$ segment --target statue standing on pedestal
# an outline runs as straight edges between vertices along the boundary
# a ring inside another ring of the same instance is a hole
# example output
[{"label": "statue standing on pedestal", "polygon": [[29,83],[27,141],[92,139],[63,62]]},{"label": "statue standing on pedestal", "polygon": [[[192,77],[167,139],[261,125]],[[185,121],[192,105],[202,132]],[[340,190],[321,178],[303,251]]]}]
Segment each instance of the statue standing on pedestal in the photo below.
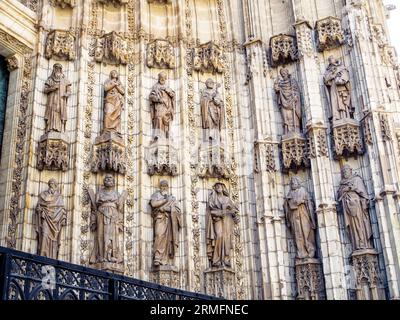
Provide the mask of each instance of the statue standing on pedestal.
[{"label": "statue standing on pedestal", "polygon": [[316,252],[315,233],[316,225],[314,217],[312,213],[312,203],[309,197],[307,190],[301,186],[299,179],[296,177],[291,178],[291,191],[287,194],[284,205],[284,209],[286,216],[286,221],[288,226],[292,232],[294,237],[297,250],[297,258],[301,259],[314,258]]},{"label": "statue standing on pedestal", "polygon": [[291,75],[287,69],[283,68],[280,71],[281,78],[277,79],[274,86],[274,89],[277,95],[278,100],[278,104],[281,110],[283,120],[284,130],[284,134],[293,133],[301,133],[301,123],[302,115],[300,93],[299,87],[297,81],[291,77]]},{"label": "statue standing on pedestal", "polygon": [[222,100],[218,92],[219,83],[217,86],[211,78],[206,81],[206,89],[202,90],[200,103],[201,107],[202,125],[203,130],[208,130],[209,139],[215,140],[219,140],[220,132],[223,127],[224,123],[224,105]]},{"label": "statue standing on pedestal", "polygon": [[230,199],[228,191],[226,187],[223,183],[218,182],[214,185],[213,190],[210,194],[207,205],[206,224],[207,254],[212,267],[231,267],[231,251],[234,246],[234,224],[239,222],[239,218],[238,214],[239,210],[236,204]]},{"label": "statue standing on pedestal", "polygon": [[153,265],[157,267],[161,265],[170,265],[174,260],[179,244],[179,232],[182,226],[182,222],[181,211],[175,197],[169,194],[168,193],[168,183],[166,180],[162,180],[159,185],[160,190],[155,193],[151,196],[150,205],[152,209],[152,213],[154,229],[154,245],[153,250],[154,254],[153,259]]},{"label": "statue standing on pedestal", "polygon": [[50,179],[48,183],[48,190],[41,192],[39,198],[35,212],[35,221],[36,231],[38,238],[38,253],[39,255],[54,259],[58,259],[58,254],[61,241],[60,237],[62,228],[66,225],[67,219],[63,199],[58,189],[57,181],[54,179]]},{"label": "statue standing on pedestal", "polygon": [[124,88],[120,80],[119,81],[119,76],[116,70],[110,71],[110,78],[105,82],[104,87],[105,94],[104,111],[104,119],[103,132],[111,132],[116,134],[121,135],[121,116],[124,106],[124,97],[125,93]]},{"label": "statue standing on pedestal", "polygon": [[326,86],[330,103],[331,109],[331,115],[333,120],[349,119],[353,119],[354,109],[352,106],[351,99],[351,92],[350,77],[348,69],[338,60],[331,55],[329,58],[329,66],[328,66],[324,76],[324,82]]},{"label": "statue standing on pedestal", "polygon": [[154,85],[152,89],[149,97],[151,106],[151,113],[153,128],[156,132],[156,137],[159,138],[161,134],[164,138],[168,139],[170,135],[170,125],[173,120],[175,111],[175,92],[170,88],[166,85],[167,75],[165,72],[161,72],[158,76],[158,83]]},{"label": "statue standing on pedestal", "polygon": [[371,227],[368,209],[369,198],[363,181],[361,177],[353,173],[351,166],[345,165],[342,170],[342,178],[338,192],[338,200],[342,203],[346,227],[350,237],[353,246],[353,250],[371,249],[372,228]]},{"label": "statue standing on pedestal", "polygon": [[59,132],[64,132],[67,119],[67,102],[68,98],[71,94],[71,84],[65,77],[62,71],[62,64],[56,63],[53,67],[53,71],[51,75],[45,83],[44,93],[48,95],[45,114],[46,128],[46,132],[54,131]]},{"label": "statue standing on pedestal", "polygon": [[95,195],[92,189],[88,190],[92,206],[91,223],[90,225],[91,231],[96,233],[95,236],[94,248],[91,255],[90,262],[92,264],[105,262],[112,263],[123,263],[123,251],[120,245],[119,238],[120,233],[123,232],[123,209],[127,196],[127,192],[125,191],[120,195],[115,189],[115,183],[114,178],[111,174],[107,174],[104,179],[104,188],[102,189]]}]

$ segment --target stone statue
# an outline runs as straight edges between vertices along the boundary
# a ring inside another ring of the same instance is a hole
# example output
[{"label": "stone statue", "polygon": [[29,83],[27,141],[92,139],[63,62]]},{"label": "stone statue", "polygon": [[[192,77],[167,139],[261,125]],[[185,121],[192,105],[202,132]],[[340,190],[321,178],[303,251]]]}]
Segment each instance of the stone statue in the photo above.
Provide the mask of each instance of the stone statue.
[{"label": "stone statue", "polygon": [[110,132],[115,133],[119,135],[121,134],[121,116],[124,106],[124,94],[125,96],[124,88],[120,80],[117,71],[114,70],[110,72],[110,79],[107,80],[104,85],[105,94],[104,111],[104,121],[103,132]]},{"label": "stone statue", "polygon": [[155,193],[151,196],[150,205],[152,209],[152,215],[154,223],[154,246],[153,250],[154,254],[154,258],[153,262],[154,266],[166,265],[170,265],[170,260],[173,260],[179,245],[179,232],[182,226],[181,211],[174,196],[168,194],[168,183],[166,180],[162,180],[159,185],[160,190]]},{"label": "stone statue", "polygon": [[329,58],[329,66],[328,66],[324,76],[324,82],[326,86],[328,92],[328,96],[330,101],[331,111],[331,116],[333,120],[336,120],[353,118],[354,110],[352,106],[351,99],[351,92],[350,77],[348,69],[338,60],[331,55]]},{"label": "stone statue", "polygon": [[201,107],[202,125],[203,130],[208,130],[209,138],[213,140],[217,140],[216,137],[219,137],[222,128],[224,124],[224,105],[222,100],[218,92],[219,83],[217,86],[211,78],[206,81],[206,89],[202,90],[200,103]]},{"label": "stone statue", "polygon": [[54,259],[58,259],[58,254],[61,241],[60,237],[61,235],[61,229],[65,226],[67,221],[66,212],[64,205],[63,198],[58,189],[57,181],[51,178],[48,182],[48,190],[41,192],[39,198],[35,212],[35,221],[36,231],[38,238],[38,253],[39,255]]},{"label": "stone statue", "polygon": [[206,224],[207,254],[212,267],[231,267],[231,251],[234,245],[234,224],[239,222],[239,218],[238,214],[239,210],[236,204],[230,199],[228,191],[226,187],[223,183],[218,182],[213,187],[213,191],[210,193],[207,205]]},{"label": "stone statue", "polygon": [[67,119],[67,100],[71,93],[71,84],[65,77],[62,71],[62,65],[58,63],[54,64],[52,73],[45,83],[44,93],[48,95],[45,114],[46,128],[46,132],[54,131],[59,132],[64,132]]},{"label": "stone statue", "polygon": [[368,206],[369,198],[363,181],[361,177],[353,173],[351,166],[345,165],[342,170],[342,178],[338,192],[338,200],[342,203],[346,228],[349,234],[353,246],[353,250],[371,249],[372,230],[368,210]]},{"label": "stone statue", "polygon": [[115,189],[115,183],[114,178],[111,174],[107,174],[104,179],[104,188],[102,189],[95,195],[92,189],[88,190],[92,206],[92,210],[90,227],[92,232],[96,232],[94,246],[89,263],[123,263],[123,252],[119,242],[119,236],[120,232],[123,232],[123,209],[127,196],[127,192],[125,191],[120,195]]},{"label": "stone statue", "polygon": [[301,259],[314,258],[316,252],[315,233],[316,225],[312,211],[313,206],[307,190],[301,186],[299,178],[293,177],[291,180],[291,189],[287,195],[284,204],[284,209],[286,216],[286,221],[293,234],[297,250],[297,258]]},{"label": "stone statue", "polygon": [[151,106],[151,113],[153,128],[156,132],[156,139],[162,134],[164,138],[169,138],[170,129],[170,125],[173,120],[174,116],[175,108],[175,93],[173,90],[166,86],[167,75],[165,72],[161,72],[158,76],[158,83],[154,85],[152,89],[149,97]]},{"label": "stone statue", "polygon": [[300,90],[297,81],[291,77],[291,75],[287,69],[284,68],[280,70],[281,78],[277,79],[274,85],[274,89],[277,95],[278,99],[278,104],[281,110],[283,120],[284,130],[285,135],[292,132],[301,133],[301,123],[302,115],[300,94]]}]

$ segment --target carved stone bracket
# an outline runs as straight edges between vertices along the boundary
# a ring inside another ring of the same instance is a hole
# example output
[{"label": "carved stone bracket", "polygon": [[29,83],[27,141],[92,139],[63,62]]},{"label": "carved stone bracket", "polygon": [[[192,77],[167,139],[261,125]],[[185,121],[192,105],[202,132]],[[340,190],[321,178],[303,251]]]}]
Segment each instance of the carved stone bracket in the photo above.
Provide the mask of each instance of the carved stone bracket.
[{"label": "carved stone bracket", "polygon": [[172,44],[168,40],[156,39],[148,44],[147,49],[147,65],[149,68],[172,69],[175,67],[175,59],[174,48]]},{"label": "carved stone bracket", "polygon": [[125,146],[121,137],[113,133],[105,133],[95,139],[93,151],[93,155],[92,166],[91,165],[92,172],[107,171],[112,171],[117,172],[121,174],[126,174]]},{"label": "carved stone bracket", "polygon": [[95,57],[95,61],[99,62],[103,62],[115,65],[123,64],[127,64],[129,59],[128,46],[127,40],[123,34],[113,31],[100,37],[96,39]]},{"label": "carved stone bracket", "polygon": [[298,60],[298,52],[295,37],[289,35],[283,34],[279,34],[281,35],[274,36],[270,39],[271,61],[271,65],[275,67],[275,66],[282,65]]},{"label": "carved stone bracket", "polygon": [[324,157],[329,157],[328,145],[326,133],[326,127],[322,124],[316,124],[318,125],[313,125],[307,126],[308,131],[309,143],[309,157],[311,158]]},{"label": "carved stone bracket", "polygon": [[68,140],[65,134],[57,132],[50,132],[43,135],[40,139],[38,149],[37,170],[65,171],[68,169],[69,155],[69,147]]},{"label": "carved stone bracket", "polygon": [[128,0],[96,0],[100,3],[106,5],[114,5],[115,7],[124,5],[128,3],[130,1]]},{"label": "carved stone bracket", "polygon": [[323,300],[327,297],[325,295],[324,278],[321,265],[318,259],[303,259],[301,260],[296,260],[295,267],[297,287],[298,294],[297,297],[298,300]]},{"label": "carved stone bracket", "polygon": [[160,285],[169,287],[174,288],[178,288],[180,287],[179,278],[179,272],[177,268],[173,266],[156,266],[158,267],[153,267],[153,268],[150,273],[150,275],[151,281]]},{"label": "carved stone bracket", "polygon": [[283,166],[285,170],[295,169],[296,170],[302,167],[309,167],[310,163],[308,157],[307,145],[307,141],[303,135],[298,133],[291,133],[282,137],[282,146]]},{"label": "carved stone bracket", "polygon": [[228,300],[232,300],[236,299],[236,289],[235,272],[231,269],[229,269],[224,267],[224,268],[213,269],[209,269],[204,272],[204,279],[205,293],[209,295],[224,298]]},{"label": "carved stone bracket", "polygon": [[75,44],[76,36],[72,30],[52,30],[48,35],[46,40],[45,51],[45,58],[49,59],[53,58],[57,60],[68,60],[72,61],[76,59],[76,48]]},{"label": "carved stone bracket", "polygon": [[316,31],[318,47],[319,51],[323,51],[335,48],[345,44],[346,39],[345,36],[344,31],[341,24],[341,20],[335,17],[330,16],[320,20],[316,22]]},{"label": "carved stone bracket", "polygon": [[18,58],[14,55],[10,57],[9,56],[6,60],[7,66],[8,71],[11,72],[19,68],[19,63]]},{"label": "carved stone bracket", "polygon": [[199,177],[204,178],[213,178],[228,179],[232,177],[232,165],[227,159],[224,148],[219,146],[212,146],[204,148],[200,148],[199,153],[199,161],[197,169]]},{"label": "carved stone bracket", "polygon": [[194,70],[203,73],[223,73],[226,67],[225,55],[222,48],[216,44],[212,42],[207,43],[203,44],[193,50],[193,66]]},{"label": "carved stone bracket", "polygon": [[357,155],[357,154],[361,155],[364,153],[362,140],[360,131],[360,127],[358,121],[351,119],[341,119],[333,122],[333,138],[335,155],[337,158],[346,157],[352,154]]},{"label": "carved stone bracket", "polygon": [[314,48],[312,34],[312,28],[309,22],[304,20],[300,20],[294,24],[294,27],[296,31],[296,35],[298,50],[298,56],[299,58],[305,56],[311,57],[314,51]]},{"label": "carved stone bracket", "polygon": [[156,141],[147,148],[146,153],[146,160],[148,168],[147,174],[151,176],[155,175],[164,176],[162,175],[170,176],[174,176],[178,175],[178,163],[179,165],[178,156],[178,150],[166,141],[165,143]]},{"label": "carved stone bracket", "polygon": [[74,8],[76,5],[76,0],[50,0],[50,4],[55,7],[58,6],[64,9],[64,8],[69,7]]}]

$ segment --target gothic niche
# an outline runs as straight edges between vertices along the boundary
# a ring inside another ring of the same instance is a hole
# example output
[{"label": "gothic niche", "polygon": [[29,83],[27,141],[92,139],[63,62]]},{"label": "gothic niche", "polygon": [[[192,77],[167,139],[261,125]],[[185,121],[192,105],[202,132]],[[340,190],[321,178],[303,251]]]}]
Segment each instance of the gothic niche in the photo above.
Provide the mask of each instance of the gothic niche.
[{"label": "gothic niche", "polygon": [[50,4],[55,7],[58,6],[64,9],[64,8],[69,7],[74,8],[76,5],[76,0],[50,0]]},{"label": "gothic niche", "polygon": [[39,140],[37,166],[37,170],[60,170],[65,171],[68,169],[69,151],[68,137],[64,133],[67,120],[67,105],[68,99],[71,94],[71,84],[63,73],[61,64],[54,64],[52,73],[45,83],[44,93],[47,94],[47,100],[45,114],[45,133]]},{"label": "gothic niche", "polygon": [[178,172],[178,150],[173,146],[171,136],[171,125],[175,115],[176,104],[175,99],[175,92],[166,85],[167,79],[167,75],[165,72],[161,72],[158,76],[158,81],[153,87],[149,96],[153,133],[153,139],[150,145],[147,149],[146,159],[148,167],[148,173],[150,176],[157,175],[177,176]]},{"label": "gothic niche", "polygon": [[345,44],[346,38],[345,40],[345,35],[341,24],[341,20],[335,17],[330,17],[325,18],[320,20],[316,22],[316,30],[318,49],[322,51],[333,49],[342,45]]},{"label": "gothic niche", "polygon": [[359,175],[355,174],[350,166],[346,165],[342,168],[342,177],[337,195],[344,216],[345,226],[347,233],[351,243],[353,252],[351,257],[355,275],[356,293],[358,300],[377,300],[385,298],[378,263],[378,253],[373,247],[373,236],[369,213],[369,205],[371,200],[368,194],[363,180]]},{"label": "gothic niche", "polygon": [[282,150],[283,164],[284,169],[288,170],[292,169],[296,170],[301,167],[305,166],[305,167],[309,166],[309,161],[307,155],[307,141],[302,131],[302,104],[300,94],[300,90],[297,82],[291,75],[287,69],[280,69],[280,77],[275,81],[274,88],[277,98],[278,105],[281,111],[283,123]]},{"label": "gothic niche", "polygon": [[173,69],[175,66],[175,59],[174,48],[170,42],[166,40],[158,39],[149,43],[147,47],[147,66],[150,68],[169,69]]},{"label": "gothic niche", "polygon": [[210,265],[210,268],[205,271],[205,293],[229,299],[234,299],[233,294],[235,286],[235,273],[232,267],[232,254],[234,246],[234,225],[239,223],[239,208],[233,201],[230,196],[225,184],[218,182],[213,187],[208,199],[206,210],[206,250]]},{"label": "gothic niche", "polygon": [[330,105],[330,114],[329,116],[332,122],[333,132],[333,139],[335,151],[336,158],[347,157],[352,154],[363,154],[363,147],[360,130],[359,122],[354,119],[355,108],[354,108],[351,97],[351,87],[349,71],[341,62],[332,56],[329,56],[329,65],[324,75],[324,82],[327,90],[327,94]]},{"label": "gothic niche", "polygon": [[76,57],[76,52],[75,43],[76,37],[73,30],[66,31],[64,30],[52,30],[48,35],[46,40],[45,49],[45,56],[48,60],[52,58],[58,60],[68,60],[73,61]]},{"label": "gothic niche", "polygon": [[213,73],[211,74],[219,73],[223,73],[225,69],[225,56],[223,51],[221,47],[216,44],[212,42],[207,43],[203,44],[193,50],[193,67],[195,71],[202,73]]},{"label": "gothic niche", "polygon": [[292,177],[290,187],[291,188],[285,199],[284,205],[284,209],[286,217],[286,223],[293,236],[296,248],[296,254],[295,265],[298,295],[296,299],[303,300],[320,300],[325,298],[322,268],[320,263],[316,256],[317,249],[315,236],[317,227],[313,211],[313,205],[308,192],[301,184],[299,177]]},{"label": "gothic niche", "polygon": [[95,50],[95,61],[100,62],[116,65],[123,64],[127,64],[129,59],[128,48],[127,40],[123,34],[113,31],[98,38],[97,38]]},{"label": "gothic niche", "polygon": [[298,57],[297,47],[295,41],[295,37],[289,35],[283,34],[275,36],[270,39],[271,61],[271,65],[274,67],[279,65],[283,65],[292,62],[297,61]]},{"label": "gothic niche", "polygon": [[124,101],[125,89],[120,80],[117,71],[111,71],[109,79],[104,83],[104,103],[103,126],[103,130],[101,135],[95,139],[93,154],[92,172],[105,171],[113,171],[122,174],[126,174],[125,151],[125,147],[121,132],[121,117],[124,106]]}]

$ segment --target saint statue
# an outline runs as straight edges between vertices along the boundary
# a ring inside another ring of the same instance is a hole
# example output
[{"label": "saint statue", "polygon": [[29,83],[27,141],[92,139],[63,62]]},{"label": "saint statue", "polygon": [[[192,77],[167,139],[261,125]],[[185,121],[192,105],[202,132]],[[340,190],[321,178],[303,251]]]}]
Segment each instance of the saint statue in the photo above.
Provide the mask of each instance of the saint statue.
[{"label": "saint statue", "polygon": [[291,77],[291,75],[287,69],[284,68],[280,70],[281,78],[277,79],[274,85],[274,89],[277,95],[278,100],[278,104],[281,110],[283,120],[284,130],[285,135],[293,132],[297,133],[301,133],[301,125],[302,115],[300,94],[300,90],[297,81]]},{"label": "saint statue", "polygon": [[61,241],[60,237],[62,228],[66,225],[67,219],[63,199],[58,189],[57,181],[51,178],[48,182],[48,190],[41,192],[39,198],[35,212],[35,221],[36,231],[38,238],[38,253],[39,255],[54,259],[58,259],[58,254]]},{"label": "saint statue", "polygon": [[326,86],[330,103],[331,109],[331,115],[333,120],[337,120],[349,118],[353,118],[354,110],[352,106],[351,99],[351,92],[350,77],[348,69],[338,60],[331,55],[329,58],[329,66],[328,66],[324,76],[324,82]]},{"label": "saint statue", "polygon": [[168,139],[170,135],[170,126],[172,121],[173,121],[175,109],[175,92],[166,85],[167,76],[165,72],[161,72],[158,76],[158,83],[154,85],[152,89],[149,97],[151,106],[151,113],[153,128],[156,132],[156,137],[159,138],[161,134],[164,137]]},{"label": "saint statue", "polygon": [[67,119],[67,100],[71,93],[71,84],[65,77],[62,71],[62,65],[58,63],[54,64],[52,73],[50,77],[46,80],[45,84],[44,93],[48,95],[45,114],[46,129],[46,133],[52,131],[61,132],[65,131],[65,126]]},{"label": "saint statue", "polygon": [[286,216],[286,222],[293,235],[295,242],[297,251],[296,255],[298,259],[314,258],[316,253],[315,233],[316,225],[312,211],[313,206],[307,190],[300,184],[300,180],[296,177],[291,178],[291,189],[287,195],[284,204],[284,209]]},{"label": "saint statue", "polygon": [[206,230],[207,254],[212,267],[231,267],[231,251],[234,246],[234,224],[239,223],[238,206],[230,199],[228,191],[226,187],[223,183],[218,182],[213,187],[213,191],[210,193],[207,205],[206,220]]},{"label": "saint statue", "polygon": [[207,131],[209,135],[209,139],[216,140],[216,137],[219,137],[222,128],[224,124],[224,107],[223,102],[218,92],[219,85],[215,83],[211,78],[206,81],[206,89],[203,90],[201,94],[201,99],[200,103],[201,107],[202,125],[203,129]]},{"label": "saint statue", "polygon": [[182,222],[181,211],[174,196],[168,194],[168,190],[169,186],[167,181],[161,180],[159,186],[160,190],[155,193],[151,196],[150,205],[152,209],[152,213],[154,228],[153,266],[170,265],[170,261],[173,261],[179,245],[179,232],[182,226]]},{"label": "saint statue", "polygon": [[90,261],[92,264],[105,262],[114,263],[123,263],[123,252],[119,240],[119,236],[120,232],[123,232],[123,210],[127,195],[127,191],[124,191],[121,196],[115,189],[115,183],[114,178],[111,174],[107,174],[104,179],[104,187],[95,195],[92,189],[88,190],[92,206],[92,210],[90,227],[92,232],[96,232],[94,246],[91,256]]},{"label": "saint statue", "polygon": [[121,116],[124,106],[124,94],[125,96],[124,88],[120,80],[117,71],[114,70],[110,72],[110,78],[105,82],[104,87],[105,94],[104,111],[104,121],[103,132],[112,132],[121,135]]},{"label": "saint statue", "polygon": [[342,170],[342,180],[341,180],[338,192],[338,199],[342,204],[345,221],[345,225],[351,240],[353,246],[353,250],[371,249],[372,231],[368,209],[369,198],[362,178],[356,174],[353,174],[351,166],[345,165]]}]

